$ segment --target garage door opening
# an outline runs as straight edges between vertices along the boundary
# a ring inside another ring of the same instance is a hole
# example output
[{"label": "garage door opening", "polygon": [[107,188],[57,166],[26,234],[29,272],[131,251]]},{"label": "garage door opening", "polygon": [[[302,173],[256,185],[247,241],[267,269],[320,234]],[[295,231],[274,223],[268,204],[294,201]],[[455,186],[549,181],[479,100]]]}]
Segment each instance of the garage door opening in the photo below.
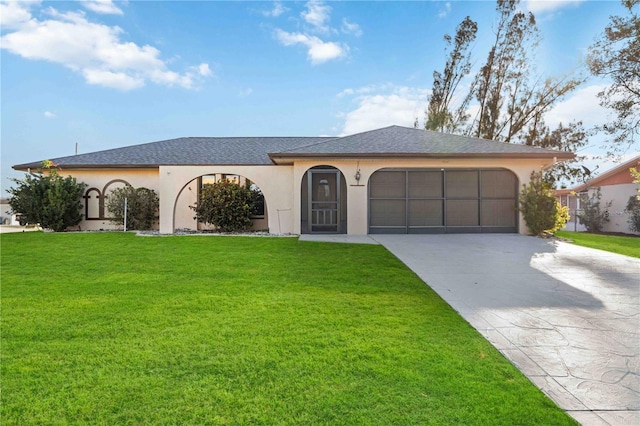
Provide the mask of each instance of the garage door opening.
[{"label": "garage door opening", "polygon": [[517,233],[517,210],[518,182],[516,176],[510,171],[503,169],[383,169],[374,173],[369,180],[369,234],[380,234],[473,233]]}]

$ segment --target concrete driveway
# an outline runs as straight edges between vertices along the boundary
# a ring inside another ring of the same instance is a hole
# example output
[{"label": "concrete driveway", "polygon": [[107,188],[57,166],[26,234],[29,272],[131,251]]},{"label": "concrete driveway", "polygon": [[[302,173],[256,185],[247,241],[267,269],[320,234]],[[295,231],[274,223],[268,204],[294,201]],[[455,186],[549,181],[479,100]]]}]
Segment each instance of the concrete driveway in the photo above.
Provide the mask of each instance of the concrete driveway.
[{"label": "concrete driveway", "polygon": [[386,247],[418,275],[562,408],[584,425],[640,425],[640,260],[557,241],[517,235],[466,235],[374,235],[369,237]]}]

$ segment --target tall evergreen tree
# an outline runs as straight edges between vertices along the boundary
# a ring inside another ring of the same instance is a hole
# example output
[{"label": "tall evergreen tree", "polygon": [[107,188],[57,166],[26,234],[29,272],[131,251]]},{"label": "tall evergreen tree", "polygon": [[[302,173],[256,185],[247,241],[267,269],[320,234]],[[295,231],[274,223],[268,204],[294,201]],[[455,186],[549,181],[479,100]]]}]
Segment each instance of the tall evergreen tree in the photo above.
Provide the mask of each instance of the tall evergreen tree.
[{"label": "tall evergreen tree", "polygon": [[434,71],[433,76],[434,80],[427,110],[426,109],[425,129],[438,131],[453,132],[457,131],[468,119],[467,108],[471,96],[467,96],[453,111],[452,104],[457,88],[461,80],[471,72],[471,53],[469,49],[476,37],[477,31],[477,24],[468,16],[458,25],[454,39],[448,34],[444,37],[448,50],[453,42],[453,46],[445,65],[444,72]]},{"label": "tall evergreen tree", "polygon": [[534,70],[531,52],[535,51],[540,38],[534,15],[530,12],[526,13],[517,9],[519,0],[498,0],[496,9],[499,17],[495,31],[495,38],[485,63],[477,74],[470,91],[478,104],[478,111],[466,133],[474,136],[508,142],[515,142],[518,136],[548,111],[564,96],[578,87],[583,81],[577,78],[543,78],[532,75]]},{"label": "tall evergreen tree", "polygon": [[[471,72],[470,47],[475,38],[479,26],[469,17],[465,18],[457,28],[454,46],[442,72],[435,71],[432,93],[426,112],[425,128],[512,143],[520,143],[574,152],[587,143],[589,134],[582,127],[582,123],[561,124],[554,131],[544,124],[544,116],[565,96],[575,90],[585,79],[566,75],[560,78],[544,77],[536,74],[534,56],[540,37],[534,15],[518,9],[519,0],[496,0],[497,20],[494,29],[495,36],[486,60],[475,75],[465,97],[458,93],[460,80]],[[553,180],[559,178],[574,180],[579,178],[580,170],[574,167],[559,167],[545,177]],[[451,46],[451,37],[445,36],[446,45]],[[468,116],[470,110],[475,110],[473,117]]]},{"label": "tall evergreen tree", "polygon": [[611,154],[625,151],[634,144],[640,132],[640,20],[637,13],[639,8],[640,0],[622,0],[622,4],[629,13],[625,16],[612,16],[609,24],[598,40],[591,46],[587,62],[590,70],[593,75],[611,79],[611,85],[599,93],[600,103],[603,107],[611,109],[616,116],[613,120],[598,129],[613,137],[608,145]]}]

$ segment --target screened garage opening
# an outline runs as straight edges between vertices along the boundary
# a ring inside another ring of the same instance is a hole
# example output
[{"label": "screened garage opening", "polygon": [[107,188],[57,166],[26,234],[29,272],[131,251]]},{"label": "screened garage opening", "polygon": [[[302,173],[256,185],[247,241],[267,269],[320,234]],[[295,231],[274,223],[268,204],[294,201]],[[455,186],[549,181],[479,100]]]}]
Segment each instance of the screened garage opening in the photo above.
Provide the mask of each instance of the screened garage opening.
[{"label": "screened garage opening", "polygon": [[503,169],[383,169],[374,173],[369,180],[369,234],[400,234],[453,233],[517,233],[517,212],[518,182],[516,176],[510,171]]}]

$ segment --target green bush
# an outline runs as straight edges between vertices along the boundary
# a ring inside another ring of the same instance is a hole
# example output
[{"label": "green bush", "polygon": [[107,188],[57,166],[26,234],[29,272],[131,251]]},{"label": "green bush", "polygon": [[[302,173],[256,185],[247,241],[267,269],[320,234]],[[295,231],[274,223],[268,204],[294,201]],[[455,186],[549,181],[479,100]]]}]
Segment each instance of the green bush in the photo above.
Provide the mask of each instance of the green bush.
[{"label": "green bush", "polygon": [[628,221],[630,230],[636,232],[640,232],[640,198],[637,196],[631,196],[628,201],[626,208],[626,210],[629,215]]},{"label": "green bush", "polygon": [[222,180],[213,184],[207,184],[202,187],[200,194],[198,203],[191,207],[196,213],[195,219],[201,222],[214,225],[220,232],[240,232],[248,230],[252,224],[251,218],[255,211],[255,204],[256,196],[253,191],[246,187],[227,180]]},{"label": "green bush", "polygon": [[159,199],[155,191],[144,187],[136,188],[128,185],[122,188],[117,188],[111,191],[108,196],[106,206],[111,215],[110,220],[114,224],[124,226],[124,210],[125,198],[127,201],[127,229],[134,230],[147,230],[152,229],[154,224],[158,220]]},{"label": "green bush", "polygon": [[524,185],[519,197],[520,209],[523,214],[527,226],[532,234],[541,236],[547,234],[551,234],[565,226],[570,217],[566,206],[562,206],[555,197],[554,192],[549,183],[544,181],[541,173],[533,172],[528,185]]},{"label": "green bush", "polygon": [[[49,174],[27,174],[24,179],[12,179],[18,186],[7,190],[10,195],[9,202],[11,209],[22,217],[21,223],[40,224],[41,227],[57,232],[64,231],[69,227],[78,225],[83,217],[81,212],[82,206],[81,200],[86,186],[84,183],[79,183],[71,176],[63,177],[59,175],[55,169],[49,169]],[[43,167],[48,168],[54,165],[50,162],[43,162]]]},{"label": "green bush", "polygon": [[602,229],[605,223],[609,222],[609,218],[606,209],[611,206],[612,202],[608,202],[605,206],[605,210],[601,210],[600,206],[601,194],[600,188],[596,187],[590,197],[586,194],[581,196],[581,209],[575,213],[582,224],[586,226],[587,232],[600,232]]}]

